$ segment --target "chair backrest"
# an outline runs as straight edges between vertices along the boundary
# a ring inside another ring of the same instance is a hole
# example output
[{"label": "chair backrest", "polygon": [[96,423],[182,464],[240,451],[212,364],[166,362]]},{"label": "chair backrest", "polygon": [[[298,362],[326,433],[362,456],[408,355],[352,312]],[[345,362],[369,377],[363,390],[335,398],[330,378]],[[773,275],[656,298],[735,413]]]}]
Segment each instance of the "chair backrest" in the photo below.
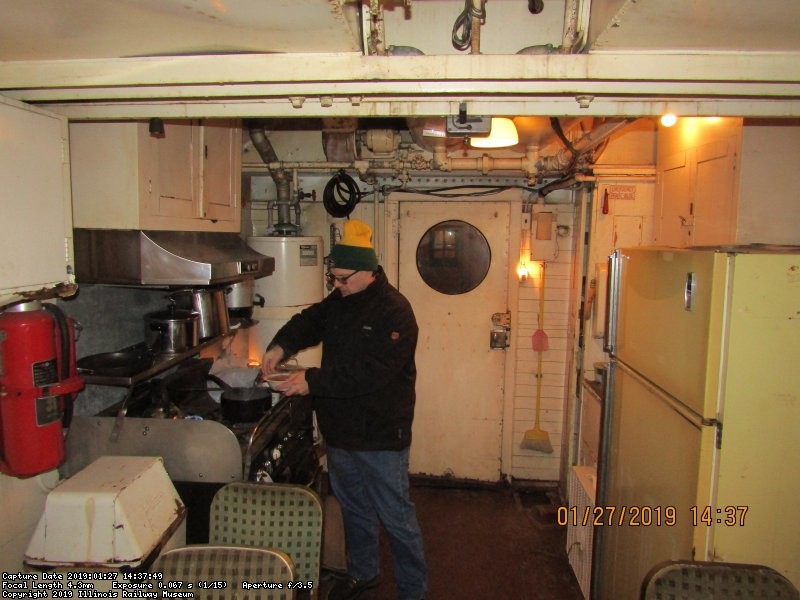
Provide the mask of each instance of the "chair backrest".
[{"label": "chair backrest", "polygon": [[298,579],[304,582],[313,581],[313,590],[319,590],[323,524],[323,509],[319,496],[307,487],[291,484],[235,482],[223,486],[213,497],[210,510],[209,543],[243,546],[278,548],[289,555],[294,563]]},{"label": "chair backrest", "polygon": [[[274,549],[239,547],[201,544],[172,549],[159,556],[150,567],[150,572],[162,573],[164,589],[173,592],[192,592],[194,600],[293,600],[296,596],[295,590],[289,588],[290,583],[296,580],[295,568],[290,557],[283,552]],[[242,587],[245,581],[249,583],[267,583],[261,588]],[[210,587],[204,588],[197,587],[200,581],[212,583]],[[170,588],[170,583],[182,582],[182,588]],[[192,589],[187,588],[188,583],[192,583]]]},{"label": "chair backrest", "polygon": [[642,600],[709,600],[735,598],[742,599],[799,600],[798,591],[790,581],[772,568],[763,565],[697,561],[667,561],[654,566],[645,577],[642,586]]}]

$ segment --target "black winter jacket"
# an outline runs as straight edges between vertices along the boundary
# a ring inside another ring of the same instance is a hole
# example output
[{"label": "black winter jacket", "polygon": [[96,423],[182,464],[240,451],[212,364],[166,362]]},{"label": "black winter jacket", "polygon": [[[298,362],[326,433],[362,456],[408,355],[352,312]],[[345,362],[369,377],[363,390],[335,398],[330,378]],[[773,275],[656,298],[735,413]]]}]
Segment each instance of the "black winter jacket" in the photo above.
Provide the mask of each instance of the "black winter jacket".
[{"label": "black winter jacket", "polygon": [[399,450],[410,446],[415,400],[415,352],[419,330],[412,308],[407,299],[390,284],[383,270],[379,267],[374,281],[361,292],[343,297],[337,289],[320,302],[305,309],[291,318],[277,333],[269,346],[281,345],[287,357],[322,341],[322,359],[320,368],[309,368],[306,375],[321,431],[328,445],[344,449],[359,451]]}]

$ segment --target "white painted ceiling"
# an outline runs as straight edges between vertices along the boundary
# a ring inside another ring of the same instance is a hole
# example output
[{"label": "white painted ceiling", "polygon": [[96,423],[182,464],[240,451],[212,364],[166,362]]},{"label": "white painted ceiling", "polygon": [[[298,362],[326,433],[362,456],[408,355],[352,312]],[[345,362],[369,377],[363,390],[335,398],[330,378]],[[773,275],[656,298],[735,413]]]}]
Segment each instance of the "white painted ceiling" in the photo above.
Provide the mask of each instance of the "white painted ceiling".
[{"label": "white painted ceiling", "polygon": [[[0,60],[17,61],[231,53],[362,52],[361,2],[357,0],[0,0]],[[793,0],[592,0],[588,31],[589,51],[639,50],[672,53],[685,50],[711,52],[800,52],[800,2]],[[486,53],[512,53],[526,46],[561,42],[564,0],[544,0],[544,11],[536,16],[527,11],[527,0],[488,0],[480,50]],[[463,0],[383,0],[387,44],[415,46],[427,54],[460,54],[450,43],[451,30],[464,5]],[[363,0],[365,11],[369,8],[369,0]]]},{"label": "white painted ceiling", "polygon": [[[800,117],[800,0],[545,0],[540,15],[528,11],[528,0],[485,0],[486,18],[480,29],[479,53],[454,48],[451,39],[456,20],[464,8],[464,0],[0,0],[0,92],[22,101],[46,104],[72,118],[112,118],[145,116],[378,116],[453,114],[462,100],[470,101],[473,112],[501,114],[564,114],[629,115],[658,114],[676,101],[685,114],[743,114]],[[369,56],[370,8],[380,7],[385,46],[408,46],[425,57]],[[579,52],[532,56],[538,48],[563,46],[567,7],[575,8],[582,44]],[[585,96],[594,100],[588,108],[578,101]],[[162,112],[151,110],[157,101]]]}]

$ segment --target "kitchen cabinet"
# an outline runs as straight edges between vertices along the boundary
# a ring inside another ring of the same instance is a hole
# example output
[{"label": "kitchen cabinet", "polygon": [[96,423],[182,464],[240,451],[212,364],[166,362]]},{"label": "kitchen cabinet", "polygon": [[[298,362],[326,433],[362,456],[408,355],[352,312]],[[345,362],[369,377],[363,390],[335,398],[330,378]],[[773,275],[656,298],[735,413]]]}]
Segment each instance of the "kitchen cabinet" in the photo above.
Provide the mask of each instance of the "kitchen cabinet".
[{"label": "kitchen cabinet", "polygon": [[800,244],[800,217],[791,203],[795,174],[790,166],[800,161],[800,134],[797,127],[763,120],[744,120],[740,118],[682,118],[673,128],[660,127],[658,134],[656,205],[656,241],[658,245],[675,246],[746,244],[755,243]]},{"label": "kitchen cabinet", "polygon": [[0,182],[3,192],[3,215],[0,221],[0,307],[27,297],[48,297],[71,295],[75,290],[72,264],[73,254],[69,175],[68,131],[66,118],[0,96],[0,130],[2,137],[0,148]]},{"label": "kitchen cabinet", "polygon": [[70,125],[70,146],[72,155],[73,207],[74,226],[82,228],[236,232],[240,231],[241,129],[236,120],[209,120],[205,121],[166,121],[164,137],[150,136],[147,122],[106,122],[74,123]]}]

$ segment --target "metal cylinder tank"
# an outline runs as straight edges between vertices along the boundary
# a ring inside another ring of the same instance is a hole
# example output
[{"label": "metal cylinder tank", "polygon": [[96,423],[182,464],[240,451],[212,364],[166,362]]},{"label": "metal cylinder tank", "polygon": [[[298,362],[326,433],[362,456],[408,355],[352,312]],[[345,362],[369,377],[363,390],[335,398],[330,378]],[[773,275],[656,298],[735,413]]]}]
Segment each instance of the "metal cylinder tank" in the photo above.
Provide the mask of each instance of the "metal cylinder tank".
[{"label": "metal cylinder tank", "polygon": [[[280,328],[296,313],[304,308],[321,300],[324,292],[324,246],[322,237],[266,236],[255,236],[247,238],[247,244],[257,252],[275,258],[275,269],[272,275],[255,280],[255,293],[264,297],[265,307],[254,306],[253,317],[258,323],[249,329],[249,360],[260,362],[266,347]],[[304,367],[319,366],[321,359],[321,345],[300,352],[297,356],[298,363]]]}]

